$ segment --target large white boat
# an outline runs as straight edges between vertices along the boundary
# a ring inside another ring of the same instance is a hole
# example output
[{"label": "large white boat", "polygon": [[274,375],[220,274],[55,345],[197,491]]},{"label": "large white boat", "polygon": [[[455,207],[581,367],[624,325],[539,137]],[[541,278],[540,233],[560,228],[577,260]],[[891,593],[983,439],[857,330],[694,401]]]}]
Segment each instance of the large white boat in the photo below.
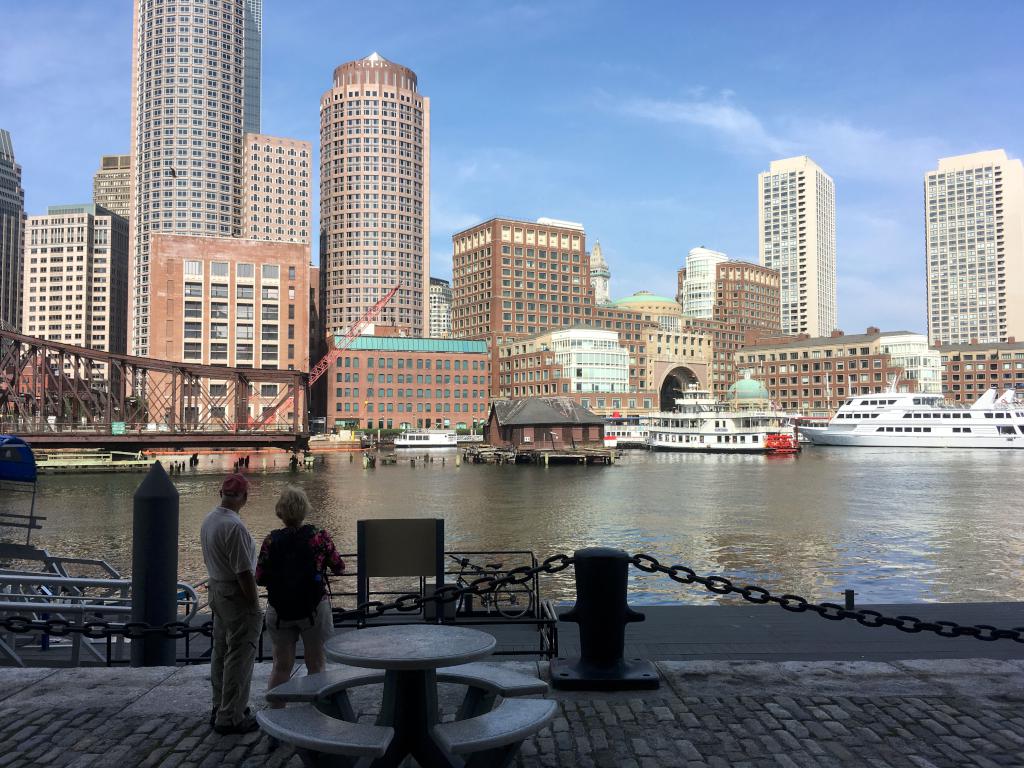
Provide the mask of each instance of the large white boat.
[{"label": "large white boat", "polygon": [[424,449],[435,448],[457,448],[457,433],[453,430],[439,430],[418,429],[408,430],[395,436],[394,445],[395,449],[402,448]]},{"label": "large white boat", "polygon": [[657,413],[652,417],[649,429],[649,447],[654,450],[749,453],[761,453],[792,452],[796,450],[796,440],[791,429],[786,428],[787,414],[772,408],[769,402],[724,403],[715,399],[710,392],[691,388],[675,400],[675,411]]},{"label": "large white boat", "polygon": [[1007,390],[1000,396],[997,389],[991,388],[969,407],[949,406],[940,395],[889,392],[851,397],[843,404],[825,427],[801,427],[800,432],[814,444],[840,446],[873,447],[996,448],[1024,448],[1024,403],[1015,397],[1014,389]]}]

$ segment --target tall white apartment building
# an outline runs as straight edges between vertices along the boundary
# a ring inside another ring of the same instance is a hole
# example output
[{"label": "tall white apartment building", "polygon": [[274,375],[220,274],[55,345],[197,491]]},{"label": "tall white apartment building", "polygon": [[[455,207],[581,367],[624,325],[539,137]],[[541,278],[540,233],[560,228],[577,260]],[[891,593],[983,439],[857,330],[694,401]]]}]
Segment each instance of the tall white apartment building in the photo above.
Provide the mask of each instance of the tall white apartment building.
[{"label": "tall white apartment building", "polygon": [[444,279],[431,277],[429,285],[429,338],[449,338],[451,334],[451,313],[453,293],[450,282]]},{"label": "tall white apartment building", "polygon": [[928,321],[928,336],[931,344],[993,343],[1024,339],[1024,168],[1020,159],[1009,159],[1005,151],[1000,149],[940,159],[937,170],[927,172],[924,179]]},{"label": "tall white apartment building", "polygon": [[771,162],[769,170],[759,174],[758,220],[759,224],[758,247],[760,264],[779,271],[781,283],[781,329],[784,334],[808,333],[811,337],[828,336],[836,327],[836,266],[835,189],[834,180],[806,155]]},{"label": "tall white apartment building", "polygon": [[682,306],[684,315],[695,318],[713,319],[717,288],[717,264],[727,261],[729,257],[724,253],[701,247],[690,249],[685,264],[685,276],[681,283],[678,301]]},{"label": "tall white apartment building", "polygon": [[252,99],[259,82],[259,47],[246,44],[246,30],[256,35],[260,0],[225,0],[173,3],[156,0],[134,0],[132,55],[132,116],[131,163],[133,175],[131,235],[133,239],[132,258],[131,326],[129,336],[134,354],[148,355],[150,304],[150,233],[157,232],[181,235],[236,237],[241,235],[242,153],[245,124],[258,131],[251,115],[246,120],[245,93]]},{"label": "tall white apartment building", "polygon": [[63,205],[48,207],[47,215],[28,216],[25,235],[24,304],[22,326],[26,334],[49,340],[123,354],[127,347],[127,324],[129,237],[127,220],[99,206],[93,205]]},{"label": "tall white apartment building", "polygon": [[0,323],[17,328],[21,320],[22,293],[23,237],[25,217],[21,166],[16,162],[11,137],[8,131],[0,129]]},{"label": "tall white apartment building", "polygon": [[243,238],[311,244],[311,142],[247,132],[244,139],[242,216]]}]

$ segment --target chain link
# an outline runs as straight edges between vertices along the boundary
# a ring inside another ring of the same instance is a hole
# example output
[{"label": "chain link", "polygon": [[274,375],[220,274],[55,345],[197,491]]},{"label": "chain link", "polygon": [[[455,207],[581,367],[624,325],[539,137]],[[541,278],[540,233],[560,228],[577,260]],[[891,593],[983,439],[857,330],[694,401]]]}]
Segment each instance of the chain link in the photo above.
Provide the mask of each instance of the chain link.
[{"label": "chain link", "polygon": [[[368,601],[352,609],[334,611],[335,618],[341,620],[377,618],[389,612],[408,613],[418,611],[428,604],[449,604],[457,602],[466,594],[479,595],[492,592],[505,586],[527,584],[538,575],[559,573],[573,565],[574,557],[560,553],[549,557],[536,566],[521,566],[511,569],[500,576],[490,574],[476,579],[464,587],[446,585],[427,596],[416,593],[402,594],[390,603],[379,601]],[[182,639],[189,635],[213,636],[213,621],[198,625],[177,621],[155,626],[144,622],[113,623],[95,619],[79,625],[58,617],[44,620],[15,615],[0,617],[0,629],[18,634],[37,632],[58,636],[78,633],[92,639],[119,636],[134,640],[155,636],[171,639]]]},{"label": "chain link", "polygon": [[868,609],[850,610],[834,603],[812,603],[802,596],[791,594],[774,595],[763,587],[751,585],[737,586],[729,579],[723,576],[714,575],[703,577],[684,565],[663,565],[654,557],[645,553],[636,553],[631,558],[631,564],[644,573],[660,573],[681,584],[698,584],[708,591],[718,595],[737,594],[748,602],[755,604],[775,603],[785,610],[796,613],[812,612],[827,620],[834,621],[853,619],[863,626],[871,628],[889,626],[907,633],[931,632],[942,637],[972,637],[979,640],[992,641],[1007,639],[1024,644],[1024,626],[1011,629],[1000,629],[990,625],[963,625],[950,621],[925,621],[913,616],[888,617],[875,610]]}]

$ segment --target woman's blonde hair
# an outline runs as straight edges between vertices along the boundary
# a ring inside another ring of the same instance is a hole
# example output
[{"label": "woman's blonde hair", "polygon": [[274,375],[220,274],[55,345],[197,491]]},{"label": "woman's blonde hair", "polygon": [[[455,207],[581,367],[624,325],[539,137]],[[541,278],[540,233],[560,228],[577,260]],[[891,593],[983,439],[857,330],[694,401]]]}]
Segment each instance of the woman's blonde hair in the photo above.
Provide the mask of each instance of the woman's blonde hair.
[{"label": "woman's blonde hair", "polygon": [[311,506],[307,496],[303,489],[293,485],[288,485],[283,490],[275,508],[276,515],[288,526],[299,526],[311,510]]}]

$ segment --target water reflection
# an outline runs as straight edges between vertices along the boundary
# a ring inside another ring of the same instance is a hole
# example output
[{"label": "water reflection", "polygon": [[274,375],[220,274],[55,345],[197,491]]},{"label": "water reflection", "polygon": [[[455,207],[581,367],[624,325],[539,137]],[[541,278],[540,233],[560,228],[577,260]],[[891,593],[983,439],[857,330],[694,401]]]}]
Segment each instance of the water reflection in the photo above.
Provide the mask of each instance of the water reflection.
[{"label": "water reflection", "polygon": [[[356,519],[404,516],[444,516],[448,549],[531,549],[541,556],[598,544],[651,553],[663,561],[685,563],[699,572],[725,574],[738,583],[754,583],[823,600],[838,600],[844,588],[856,589],[859,602],[1020,600],[1023,545],[1017,474],[1024,464],[1019,452],[882,451],[817,448],[788,458],[629,453],[614,467],[454,466],[454,461],[381,466],[367,471],[343,454],[332,455],[312,473],[259,472],[257,459],[252,462],[254,489],[243,516],[258,538],[277,525],[272,505],[288,481],[304,486],[316,506],[315,520],[334,533],[340,549],[354,552]],[[134,475],[44,476],[37,506],[48,519],[37,540],[57,553],[106,558],[125,574],[130,568],[132,495],[141,477]],[[205,575],[198,543],[198,525],[217,498],[220,474],[186,474],[175,478],[181,497],[180,574],[193,582]],[[719,598],[654,577],[633,572],[633,599],[639,602],[700,602]],[[565,599],[572,593],[570,578],[548,579],[548,590]]]}]

